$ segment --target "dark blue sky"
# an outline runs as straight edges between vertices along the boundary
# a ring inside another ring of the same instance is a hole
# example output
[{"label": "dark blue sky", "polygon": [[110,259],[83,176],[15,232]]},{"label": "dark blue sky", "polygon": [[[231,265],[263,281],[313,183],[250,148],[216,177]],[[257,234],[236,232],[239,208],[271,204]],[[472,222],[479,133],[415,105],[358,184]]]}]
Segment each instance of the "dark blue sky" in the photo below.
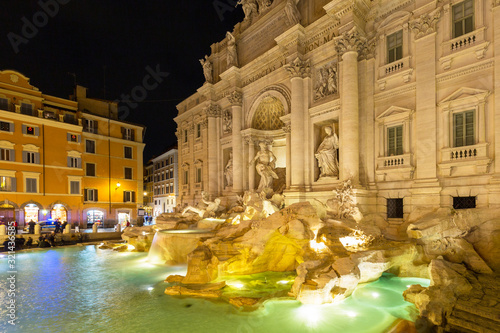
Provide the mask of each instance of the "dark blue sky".
[{"label": "dark blue sky", "polygon": [[[89,97],[114,100],[131,93],[136,86],[142,86],[144,77],[148,74],[146,67],[157,68],[170,74],[155,88],[148,92],[145,101],[130,109],[130,114],[125,114],[124,120],[147,125],[145,161],[175,143],[175,123],[173,119],[177,113],[175,105],[193,93],[203,84],[204,79],[199,59],[210,52],[210,45],[223,39],[227,30],[232,31],[234,25],[243,19],[242,7],[232,10],[235,0],[197,0],[193,1],[147,0],[0,0],[2,8],[0,16],[0,69],[14,69],[31,78],[31,82],[44,93],[66,98],[73,92],[74,78],[67,73],[75,73],[78,84],[89,87]],[[45,11],[40,4],[47,4]]]}]

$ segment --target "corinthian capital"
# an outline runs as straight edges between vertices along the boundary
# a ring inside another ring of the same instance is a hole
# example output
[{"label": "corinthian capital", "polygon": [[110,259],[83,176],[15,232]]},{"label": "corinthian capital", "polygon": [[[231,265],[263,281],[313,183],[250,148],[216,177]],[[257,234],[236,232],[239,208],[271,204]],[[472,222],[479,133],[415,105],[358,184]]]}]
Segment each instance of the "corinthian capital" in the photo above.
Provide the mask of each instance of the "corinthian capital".
[{"label": "corinthian capital", "polygon": [[302,61],[301,59],[297,58],[294,60],[289,64],[285,65],[285,69],[287,70],[289,74],[292,78],[297,77],[303,78],[308,77],[310,76],[311,72],[310,64],[308,60],[306,61]]},{"label": "corinthian capital", "polygon": [[227,97],[232,106],[233,105],[241,106],[242,104],[243,95],[242,93],[235,90]]},{"label": "corinthian capital", "polygon": [[359,33],[356,27],[354,27],[349,31],[345,32],[340,36],[335,39],[335,48],[337,53],[341,56],[347,52],[354,51],[360,54],[364,54],[367,44],[366,38]]},{"label": "corinthian capital", "polygon": [[410,27],[415,34],[415,38],[418,39],[425,36],[430,34],[436,31],[436,26],[440,18],[441,14],[441,8],[436,8],[433,12],[421,15],[419,18],[411,22],[410,23]]},{"label": "corinthian capital", "polygon": [[209,117],[220,117],[221,115],[221,108],[219,105],[215,104],[209,104],[204,110],[208,118]]}]

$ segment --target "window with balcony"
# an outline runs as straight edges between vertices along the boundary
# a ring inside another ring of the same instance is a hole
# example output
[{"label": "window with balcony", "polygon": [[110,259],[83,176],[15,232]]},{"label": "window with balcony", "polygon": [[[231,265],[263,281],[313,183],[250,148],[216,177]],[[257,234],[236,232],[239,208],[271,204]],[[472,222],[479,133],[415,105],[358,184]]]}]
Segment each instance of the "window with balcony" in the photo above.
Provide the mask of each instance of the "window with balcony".
[{"label": "window with balcony", "polygon": [[475,121],[474,110],[471,110],[463,112],[453,114],[453,121],[454,147],[459,147],[473,145],[475,144]]},{"label": "window with balcony", "polygon": [[387,37],[387,63],[391,63],[395,61],[399,60],[403,58],[403,31],[401,30],[399,31],[394,33],[388,36]]},{"label": "window with balcony", "polygon": [[96,165],[93,163],[86,163],[86,176],[96,177]]},{"label": "window with balcony", "polygon": [[95,154],[96,152],[96,144],[94,140],[85,140],[85,151],[86,153],[90,153]]},{"label": "window with balcony", "polygon": [[92,189],[86,188],[84,191],[84,201],[97,202],[98,200],[98,190],[96,189]]},{"label": "window with balcony", "polygon": [[403,153],[403,127],[401,124],[400,126],[396,126],[387,128],[387,141],[388,139],[387,146],[387,155],[390,156],[402,155]]},{"label": "window with balcony", "polygon": [[467,0],[452,6],[453,24],[453,38],[458,37],[473,31],[474,29],[474,0]]}]

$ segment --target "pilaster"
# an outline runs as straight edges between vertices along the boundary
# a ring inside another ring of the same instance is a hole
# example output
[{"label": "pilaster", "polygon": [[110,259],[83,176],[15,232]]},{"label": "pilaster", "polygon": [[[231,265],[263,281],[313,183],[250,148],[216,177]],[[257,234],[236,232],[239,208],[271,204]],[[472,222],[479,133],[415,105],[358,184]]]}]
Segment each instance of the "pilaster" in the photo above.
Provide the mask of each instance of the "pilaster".
[{"label": "pilaster", "polygon": [[241,92],[234,90],[228,97],[229,102],[231,103],[232,115],[232,124],[233,168],[233,191],[239,194],[243,192],[243,150],[241,133],[242,123],[242,108],[243,96]]},{"label": "pilaster", "polygon": [[217,196],[219,187],[218,185],[220,177],[219,176],[220,171],[218,165],[218,158],[219,144],[217,127],[217,122],[221,115],[221,109],[219,105],[212,103],[208,103],[207,107],[204,110],[208,119],[208,181],[206,190],[210,195]]}]

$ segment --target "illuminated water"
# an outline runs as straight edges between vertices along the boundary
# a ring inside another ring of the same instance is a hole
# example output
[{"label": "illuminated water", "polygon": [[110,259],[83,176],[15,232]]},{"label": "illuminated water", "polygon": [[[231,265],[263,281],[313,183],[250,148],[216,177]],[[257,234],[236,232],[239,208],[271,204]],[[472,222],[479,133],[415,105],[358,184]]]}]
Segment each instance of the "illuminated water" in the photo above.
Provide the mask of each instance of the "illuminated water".
[{"label": "illuminated water", "polygon": [[144,253],[119,253],[107,250],[100,250],[93,246],[80,247],[68,247],[55,250],[44,250],[18,254],[16,258],[17,272],[17,325],[12,327],[6,323],[7,257],[0,258],[0,332],[190,332],[236,332],[240,333],[263,332],[324,332],[335,333],[364,332],[384,332],[396,318],[409,318],[408,303],[400,296],[406,285],[418,283],[428,286],[428,281],[420,279],[400,279],[386,275],[378,281],[358,288],[353,295],[340,305],[330,306],[304,306],[295,301],[268,301],[263,309],[249,313],[240,312],[230,305],[199,299],[170,297],[163,293],[166,285],[163,281],[168,274],[185,274],[185,267],[154,266],[146,262]]}]

